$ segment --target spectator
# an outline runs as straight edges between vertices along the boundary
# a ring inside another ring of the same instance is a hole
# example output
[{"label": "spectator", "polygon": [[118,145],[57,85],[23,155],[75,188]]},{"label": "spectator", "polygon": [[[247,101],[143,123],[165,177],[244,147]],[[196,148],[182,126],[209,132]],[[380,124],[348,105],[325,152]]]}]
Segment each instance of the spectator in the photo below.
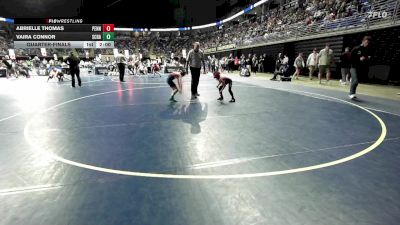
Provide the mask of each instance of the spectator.
[{"label": "spectator", "polygon": [[252,65],[251,64],[252,70],[252,72],[256,73],[258,68],[258,62],[259,64],[258,59],[256,55],[257,54],[254,54],[251,61]]},{"label": "spectator", "polygon": [[298,76],[300,75],[301,71],[305,66],[304,64],[303,53],[299,53],[298,57],[295,59],[294,66],[296,70],[294,74],[293,75],[293,79],[297,79],[298,81]]},{"label": "spectator", "polygon": [[258,66],[257,71],[260,72],[264,72],[264,57],[265,56],[261,55],[258,61]]},{"label": "spectator", "polygon": [[344,85],[348,84],[350,75],[351,59],[351,55],[350,48],[346,46],[345,50],[340,57],[340,62],[342,79],[340,81],[341,84]]},{"label": "spectator", "polygon": [[234,66],[235,62],[232,54],[230,54],[228,58],[228,72],[233,72],[234,68]]},{"label": "spectator", "polygon": [[249,72],[251,72],[252,68],[252,59],[251,54],[248,54],[248,56],[245,61],[245,65]]},{"label": "spectator", "polygon": [[324,49],[321,50],[318,55],[319,74],[318,75],[319,82],[321,85],[321,78],[323,74],[326,74],[326,82],[328,85],[330,78],[330,68],[332,61],[333,53],[332,49],[329,48],[329,44],[326,44]]},{"label": "spectator", "polygon": [[317,63],[318,63],[317,59],[318,57],[317,50],[318,49],[314,48],[312,53],[308,56],[307,63],[307,64],[309,71],[309,79],[312,80],[312,78],[316,68],[317,68]]}]

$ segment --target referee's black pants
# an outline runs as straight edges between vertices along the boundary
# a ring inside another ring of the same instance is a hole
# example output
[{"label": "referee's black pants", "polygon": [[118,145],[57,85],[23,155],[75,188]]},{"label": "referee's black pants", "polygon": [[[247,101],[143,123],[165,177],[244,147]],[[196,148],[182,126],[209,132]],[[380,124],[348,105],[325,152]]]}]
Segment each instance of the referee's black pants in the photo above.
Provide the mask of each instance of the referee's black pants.
[{"label": "referee's black pants", "polygon": [[70,68],[70,70],[72,81],[72,87],[75,87],[75,76],[77,77],[78,81],[78,85],[81,86],[80,70],[79,68]]},{"label": "referee's black pants", "polygon": [[119,78],[121,82],[124,81],[125,69],[125,64],[123,63],[118,63],[119,73]]},{"label": "referee's black pants", "polygon": [[200,73],[201,68],[190,67],[191,74],[192,78],[191,83],[191,92],[192,96],[194,96],[198,94],[198,87],[199,83]]}]

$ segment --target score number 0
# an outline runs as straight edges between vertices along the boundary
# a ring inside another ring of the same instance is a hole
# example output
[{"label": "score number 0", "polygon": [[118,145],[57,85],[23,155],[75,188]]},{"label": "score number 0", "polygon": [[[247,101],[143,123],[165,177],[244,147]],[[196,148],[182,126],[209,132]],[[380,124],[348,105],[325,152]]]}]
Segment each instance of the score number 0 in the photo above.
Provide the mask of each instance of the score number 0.
[{"label": "score number 0", "polygon": [[113,41],[114,39],[114,24],[103,24],[103,36],[102,40],[105,41]]},{"label": "score number 0", "polygon": [[103,32],[114,32],[114,24],[103,24]]}]

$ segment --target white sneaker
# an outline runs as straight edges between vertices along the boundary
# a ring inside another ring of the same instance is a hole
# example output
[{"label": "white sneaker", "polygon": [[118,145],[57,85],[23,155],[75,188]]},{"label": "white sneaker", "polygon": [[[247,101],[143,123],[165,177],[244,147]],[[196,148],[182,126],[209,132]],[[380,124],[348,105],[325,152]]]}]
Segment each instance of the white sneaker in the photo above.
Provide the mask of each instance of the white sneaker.
[{"label": "white sneaker", "polygon": [[352,94],[348,96],[350,97],[348,98],[352,99],[352,100],[357,98],[355,94]]}]

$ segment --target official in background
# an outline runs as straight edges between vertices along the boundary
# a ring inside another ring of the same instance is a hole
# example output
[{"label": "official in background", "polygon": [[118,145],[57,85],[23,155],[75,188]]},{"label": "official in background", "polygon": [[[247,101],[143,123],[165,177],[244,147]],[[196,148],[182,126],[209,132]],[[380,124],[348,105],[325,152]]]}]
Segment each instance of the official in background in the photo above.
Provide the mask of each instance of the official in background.
[{"label": "official in background", "polygon": [[116,58],[116,62],[118,66],[119,72],[119,76],[120,82],[124,82],[125,68],[126,62],[126,60],[125,56],[121,53],[119,53]]},{"label": "official in background", "polygon": [[72,78],[72,87],[75,87],[75,76],[76,76],[78,80],[78,84],[80,87],[82,83],[81,82],[79,65],[80,61],[79,57],[75,56],[72,51],[71,53],[70,51],[70,55],[65,59],[65,62],[69,65],[70,69],[70,73]]},{"label": "official in background", "polygon": [[188,71],[188,67],[190,66],[191,76],[192,76],[191,87],[192,100],[198,98],[196,97],[201,96],[198,93],[198,88],[200,75],[201,65],[203,65],[204,71],[204,75],[206,72],[205,67],[204,56],[203,51],[200,50],[200,43],[196,41],[193,45],[194,47],[193,49],[189,51],[186,62],[186,71]]},{"label": "official in background", "polygon": [[361,45],[355,47],[351,52],[351,70],[350,68],[351,80],[349,99],[355,99],[356,97],[356,91],[358,84],[358,78],[360,77],[364,77],[368,76],[369,62],[371,58],[371,51],[369,45],[371,38],[370,36],[365,36],[362,41]]}]

